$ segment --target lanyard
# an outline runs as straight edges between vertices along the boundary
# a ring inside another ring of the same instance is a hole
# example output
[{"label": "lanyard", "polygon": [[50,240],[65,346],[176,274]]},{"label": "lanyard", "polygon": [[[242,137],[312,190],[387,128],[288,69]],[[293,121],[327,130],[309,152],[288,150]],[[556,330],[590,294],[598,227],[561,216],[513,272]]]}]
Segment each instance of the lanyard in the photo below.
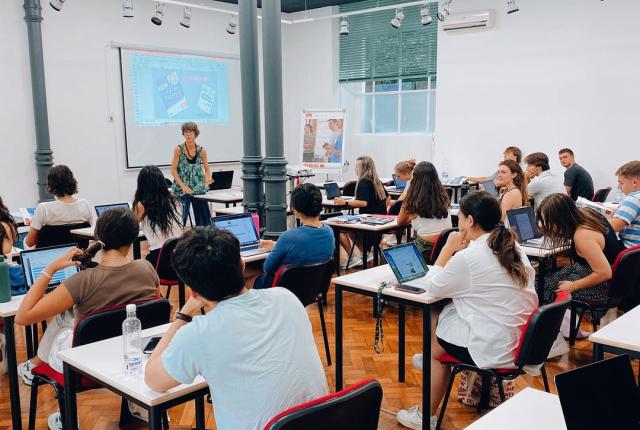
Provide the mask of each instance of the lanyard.
[{"label": "lanyard", "polygon": [[382,319],[384,306],[384,302],[382,298],[382,291],[390,285],[386,282],[381,282],[378,288],[376,299],[376,322],[374,344],[374,351],[379,354],[382,354],[384,351],[384,336],[382,323]]}]

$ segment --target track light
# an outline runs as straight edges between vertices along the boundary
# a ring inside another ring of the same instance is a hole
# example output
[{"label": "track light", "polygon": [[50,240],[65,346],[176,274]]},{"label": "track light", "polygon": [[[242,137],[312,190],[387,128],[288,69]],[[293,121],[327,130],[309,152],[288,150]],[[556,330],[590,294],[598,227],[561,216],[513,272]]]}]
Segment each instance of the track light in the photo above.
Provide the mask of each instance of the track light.
[{"label": "track light", "polygon": [[344,17],[340,22],[339,35],[348,35],[349,33],[348,22]]},{"label": "track light", "polygon": [[226,28],[226,32],[232,35],[236,33],[238,25],[237,17],[234,15],[232,15],[230,20]]},{"label": "track light", "polygon": [[439,21],[445,21],[445,20],[450,14],[450,12],[452,0],[446,0],[442,8],[438,13],[437,16]]},{"label": "track light", "polygon": [[515,1],[516,0],[507,0],[507,14],[509,14],[514,13],[519,11],[519,9]]},{"label": "track light", "polygon": [[401,27],[402,22],[404,18],[404,16],[403,12],[401,8],[397,8],[395,12],[395,17],[390,21],[390,25],[395,28],[397,29]]},{"label": "track light", "polygon": [[423,25],[427,25],[431,23],[433,19],[430,15],[429,8],[427,4],[420,9],[421,23]]},{"label": "track light", "polygon": [[123,0],[122,3],[122,16],[128,18],[134,17],[133,6],[133,0]]},{"label": "track light", "polygon": [[151,22],[156,25],[158,26],[162,25],[163,11],[164,3],[156,3],[156,9],[154,17],[151,18]]},{"label": "track light", "polygon": [[60,11],[64,4],[65,0],[50,0],[50,2],[49,3],[52,8],[57,11]]},{"label": "track light", "polygon": [[191,22],[192,12],[190,7],[185,7],[183,11],[183,16],[180,22],[180,25],[186,28],[190,28]]}]

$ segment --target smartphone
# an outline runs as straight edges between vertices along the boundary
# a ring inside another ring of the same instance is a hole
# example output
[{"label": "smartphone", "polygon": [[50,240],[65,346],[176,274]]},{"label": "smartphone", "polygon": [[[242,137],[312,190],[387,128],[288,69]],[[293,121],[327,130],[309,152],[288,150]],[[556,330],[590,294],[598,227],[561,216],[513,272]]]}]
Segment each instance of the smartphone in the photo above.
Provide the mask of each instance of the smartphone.
[{"label": "smartphone", "polygon": [[421,294],[426,292],[426,290],[422,288],[412,286],[403,284],[399,285],[395,287],[396,290],[414,294]]},{"label": "smartphone", "polygon": [[151,354],[161,339],[161,337],[152,337],[148,342],[142,351],[146,354]]}]

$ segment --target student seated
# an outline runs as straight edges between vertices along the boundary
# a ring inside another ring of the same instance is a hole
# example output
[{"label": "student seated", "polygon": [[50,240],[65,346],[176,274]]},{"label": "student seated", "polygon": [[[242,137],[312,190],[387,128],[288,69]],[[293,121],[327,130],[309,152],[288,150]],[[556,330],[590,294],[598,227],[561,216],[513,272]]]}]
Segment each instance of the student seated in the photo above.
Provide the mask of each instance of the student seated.
[{"label": "student seated", "polygon": [[545,276],[543,302],[548,303],[553,302],[557,293],[568,290],[574,299],[584,301],[597,306],[606,304],[608,300],[607,291],[607,282],[612,276],[612,265],[622,248],[613,229],[604,217],[597,212],[588,208],[578,209],[569,195],[557,193],[545,198],[536,212],[540,230],[553,247],[569,247],[571,258],[575,262]]},{"label": "student seated", "polygon": [[394,168],[394,173],[397,178],[402,181],[406,181],[406,185],[402,193],[398,198],[399,201],[403,201],[406,199],[409,188],[412,178],[414,169],[416,165],[416,161],[414,159],[402,161],[396,164]]},{"label": "student seated", "polygon": [[420,162],[415,167],[413,174],[412,186],[400,210],[397,221],[401,225],[410,223],[416,236],[416,245],[421,253],[429,252],[441,231],[452,227],[451,218],[449,214],[449,198],[447,193],[440,181],[437,170],[431,162]]},{"label": "student seated", "polygon": [[591,175],[581,166],[575,162],[574,152],[568,148],[564,148],[559,151],[559,156],[560,164],[566,169],[564,173],[564,185],[567,193],[575,201],[578,197],[582,197],[591,200],[594,193],[593,181]]},{"label": "student seated", "polygon": [[[534,286],[535,272],[526,256],[517,243],[514,235],[501,221],[501,208],[496,199],[487,192],[471,192],[460,200],[459,223],[460,232],[455,232],[450,235],[435,264],[427,275],[426,286],[427,294],[453,300],[440,311],[431,344],[431,403],[429,412],[431,428],[435,428],[436,421],[435,412],[443,397],[450,374],[449,367],[442,365],[439,360],[442,355],[449,354],[465,363],[484,368],[513,368],[515,355],[522,328],[539,304]],[[402,425],[414,429],[421,429],[422,417],[418,407],[399,411],[396,418]],[[422,364],[422,356],[414,357],[414,362]]]},{"label": "student seated", "polygon": [[625,164],[619,168],[616,172],[618,179],[619,188],[626,197],[614,214],[611,224],[614,230],[619,233],[620,239],[625,247],[640,245],[640,161],[636,160]]},{"label": "student seated", "polygon": [[1,197],[0,198],[0,253],[6,255],[11,254],[13,246],[16,242],[18,238],[17,228],[13,217],[8,209],[4,204]]},{"label": "student seated", "polygon": [[[153,391],[162,392],[184,383],[191,383],[196,376],[201,375],[209,385],[215,410],[216,428],[223,430],[249,430],[262,429],[271,418],[286,409],[327,394],[328,388],[307,313],[294,294],[283,288],[253,289],[249,290],[244,287],[243,268],[238,239],[230,232],[199,227],[183,234],[172,256],[172,263],[178,275],[191,289],[192,295],[181,309],[150,357],[145,370],[145,382]],[[205,315],[199,315],[201,307],[206,303],[215,307]]]},{"label": "student seated", "polygon": [[146,238],[149,245],[149,254],[145,257],[155,268],[161,248],[168,239],[180,237],[183,231],[181,221],[181,217],[178,212],[178,202],[167,188],[164,176],[157,166],[145,166],[140,170],[137,180],[137,188],[133,203],[133,211],[141,225],[142,231]]},{"label": "student seated", "polygon": [[316,186],[310,183],[306,183],[297,187],[292,193],[290,198],[292,211],[296,219],[300,220],[301,226],[284,232],[276,242],[268,240],[261,240],[261,246],[272,250],[265,261],[263,267],[265,273],[255,281],[254,288],[271,288],[275,273],[284,265],[304,265],[323,262],[330,259],[333,255],[335,245],[333,232],[331,228],[321,223],[319,215],[322,209],[322,194]]},{"label": "student seated", "polygon": [[495,181],[496,186],[502,189],[502,192],[498,198],[502,212],[502,222],[507,219],[506,211],[528,205],[527,186],[522,169],[519,164],[511,160],[506,160],[500,163],[497,177]]},{"label": "student seated", "polygon": [[[518,148],[514,146],[510,146],[505,149],[503,153],[503,160],[512,160],[519,164],[521,163],[522,155],[522,151]],[[489,181],[495,181],[498,174],[498,170],[496,172],[489,176],[476,177],[472,176],[467,176],[467,180],[471,182],[481,183]]]},{"label": "student seated", "polygon": [[529,198],[534,198],[534,208],[538,208],[543,199],[552,193],[561,193],[565,192],[562,179],[554,174],[550,169],[548,156],[541,152],[537,152],[527,155],[524,161],[527,166],[525,175],[529,180],[527,187],[527,191]]},{"label": "student seated", "polygon": [[39,203],[36,208],[35,214],[31,221],[30,229],[24,241],[25,246],[31,248],[37,246],[39,232],[45,225],[61,225],[81,223],[85,222],[93,224],[94,220],[94,214],[93,209],[87,200],[75,197],[78,191],[78,184],[71,171],[66,165],[56,165],[49,169],[47,177],[47,189],[48,193],[54,196],[56,200]]}]

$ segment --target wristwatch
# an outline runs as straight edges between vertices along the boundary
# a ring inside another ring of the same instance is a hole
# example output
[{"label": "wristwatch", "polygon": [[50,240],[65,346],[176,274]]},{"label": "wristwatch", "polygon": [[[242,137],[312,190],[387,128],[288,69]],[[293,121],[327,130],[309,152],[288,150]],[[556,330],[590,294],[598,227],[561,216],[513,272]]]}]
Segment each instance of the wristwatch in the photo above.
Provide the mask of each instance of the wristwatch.
[{"label": "wristwatch", "polygon": [[187,322],[187,323],[192,321],[192,316],[180,312],[176,312],[175,317],[175,319],[183,320],[183,321]]}]

